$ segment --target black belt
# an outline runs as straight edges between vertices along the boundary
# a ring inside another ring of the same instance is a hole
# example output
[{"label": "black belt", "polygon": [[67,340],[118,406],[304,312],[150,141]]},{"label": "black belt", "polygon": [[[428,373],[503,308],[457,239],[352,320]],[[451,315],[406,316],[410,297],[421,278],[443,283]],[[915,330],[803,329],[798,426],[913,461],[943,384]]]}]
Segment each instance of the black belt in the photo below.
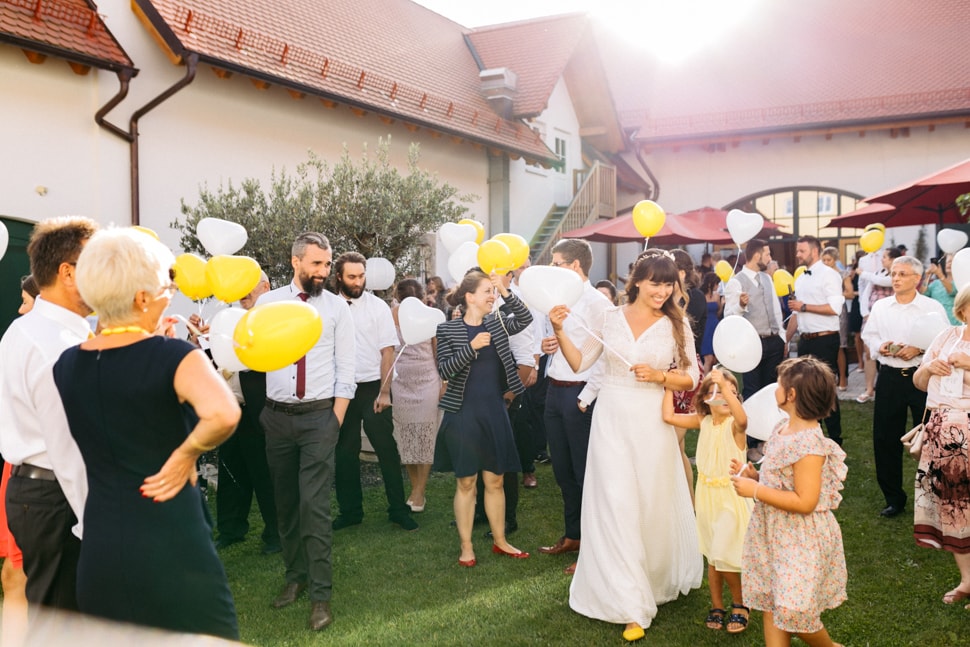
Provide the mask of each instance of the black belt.
[{"label": "black belt", "polygon": [[759,334],[760,339],[769,339],[774,337],[778,337],[780,335],[777,333],[771,333],[767,334]]},{"label": "black belt", "polygon": [[22,464],[11,467],[11,475],[23,478],[48,481],[57,481],[56,476],[52,470],[28,464]]},{"label": "black belt", "polygon": [[819,332],[811,332],[801,333],[801,338],[806,339],[813,339],[819,337],[832,335],[839,334],[839,331],[823,331]]},{"label": "black belt", "polygon": [[281,403],[267,398],[265,402],[265,406],[272,410],[288,415],[296,415],[330,409],[333,407],[333,398],[322,399],[297,403]]},{"label": "black belt", "polygon": [[550,384],[557,387],[561,387],[565,388],[570,387],[583,386],[587,385],[585,381],[563,381],[552,378],[549,379]]},{"label": "black belt", "polygon": [[880,371],[887,371],[898,374],[904,377],[910,377],[916,370],[919,366],[896,367],[880,363]]}]

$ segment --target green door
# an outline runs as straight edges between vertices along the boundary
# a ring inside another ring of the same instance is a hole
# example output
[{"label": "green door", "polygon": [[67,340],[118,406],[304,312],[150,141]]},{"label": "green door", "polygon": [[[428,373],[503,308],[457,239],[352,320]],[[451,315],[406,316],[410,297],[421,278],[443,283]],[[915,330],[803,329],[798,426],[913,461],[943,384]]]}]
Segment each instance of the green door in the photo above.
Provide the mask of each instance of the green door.
[{"label": "green door", "polygon": [[7,228],[9,235],[9,242],[6,252],[0,260],[0,332],[5,331],[11,321],[18,316],[17,311],[21,304],[21,295],[20,284],[21,278],[30,272],[26,248],[34,223],[22,221],[0,216],[0,220]]}]

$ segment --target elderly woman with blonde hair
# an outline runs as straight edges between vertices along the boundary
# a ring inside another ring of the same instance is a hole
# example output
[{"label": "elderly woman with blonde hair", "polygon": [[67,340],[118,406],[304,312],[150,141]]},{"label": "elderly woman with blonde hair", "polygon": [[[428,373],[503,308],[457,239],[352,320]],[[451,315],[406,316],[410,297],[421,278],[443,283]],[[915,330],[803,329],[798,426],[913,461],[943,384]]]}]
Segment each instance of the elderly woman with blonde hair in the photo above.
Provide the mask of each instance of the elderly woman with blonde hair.
[{"label": "elderly woman with blonde hair", "polygon": [[236,615],[227,580],[211,539],[211,527],[197,483],[196,460],[201,453],[215,448],[233,432],[241,414],[236,399],[203,353],[187,342],[154,334],[175,291],[172,253],[155,239],[133,229],[114,229],[97,232],[86,245],[76,264],[79,295],[100,315],[100,334],[63,353],[54,367],[54,377],[73,436],[85,462],[89,489],[83,516],[84,533],[77,575],[77,599],[81,612],[109,619],[182,632],[238,639]]}]

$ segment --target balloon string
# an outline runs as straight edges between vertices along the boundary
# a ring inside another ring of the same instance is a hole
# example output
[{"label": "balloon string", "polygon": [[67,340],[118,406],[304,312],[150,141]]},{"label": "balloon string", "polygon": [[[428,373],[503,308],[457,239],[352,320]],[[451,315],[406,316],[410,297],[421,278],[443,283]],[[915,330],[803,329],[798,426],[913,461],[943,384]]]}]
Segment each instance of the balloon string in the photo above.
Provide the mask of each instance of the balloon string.
[{"label": "balloon string", "polygon": [[195,336],[199,338],[208,338],[208,335],[204,335],[199,329],[192,324],[183,316],[179,314],[170,315],[175,318],[184,324],[193,334]]},{"label": "balloon string", "polygon": [[608,350],[613,353],[623,362],[629,367],[632,368],[633,364],[630,362],[621,354],[604,341],[601,337],[597,335],[584,324],[579,322],[579,326],[587,332],[592,337],[598,341]]},{"label": "balloon string", "polygon": [[644,250],[645,252],[649,247],[649,236],[647,237],[645,237]]},{"label": "balloon string", "polygon": [[390,367],[387,374],[384,377],[381,384],[381,390],[383,391],[388,381],[394,373],[394,368],[404,350],[409,344],[405,343],[397,354]]},{"label": "balloon string", "polygon": [[740,261],[742,252],[740,244],[738,244],[738,253],[735,258],[735,262],[733,267],[732,270],[732,274],[736,274],[738,264]]}]

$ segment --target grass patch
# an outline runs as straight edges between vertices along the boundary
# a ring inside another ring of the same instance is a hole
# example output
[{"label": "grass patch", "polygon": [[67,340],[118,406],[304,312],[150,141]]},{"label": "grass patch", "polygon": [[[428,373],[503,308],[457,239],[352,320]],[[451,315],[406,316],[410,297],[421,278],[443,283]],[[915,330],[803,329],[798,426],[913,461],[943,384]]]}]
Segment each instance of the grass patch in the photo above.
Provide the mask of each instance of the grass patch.
[{"label": "grass patch", "polygon": [[[622,627],[584,618],[568,607],[569,577],[561,573],[574,557],[537,555],[537,548],[558,538],[562,531],[561,500],[550,465],[538,465],[539,489],[522,491],[518,516],[520,529],[509,538],[513,545],[534,554],[529,560],[514,560],[491,554],[485,526],[476,526],[474,537],[479,566],[469,570],[458,566],[458,535],[450,523],[454,480],[450,475],[433,474],[428,487],[428,511],[415,515],[421,530],[408,534],[387,521],[382,486],[364,488],[365,523],[334,533],[334,625],[317,635],[306,628],[310,605],[305,598],[283,611],[269,607],[284,578],[281,557],[259,555],[261,521],[254,510],[249,540],[221,552],[235,598],[243,642],[267,646],[338,645],[620,645]],[[885,506],[875,480],[871,441],[871,406],[842,401],[843,427],[849,472],[842,505],[836,513],[843,533],[848,569],[848,602],[822,616],[833,638],[849,647],[918,645],[932,647],[965,644],[968,613],[961,604],[943,606],[941,596],[960,581],[951,554],[916,547],[912,538],[912,510],[894,519],[882,519],[877,513]],[[763,644],[760,613],[754,611],[748,631],[735,637],[705,629],[703,621],[710,603],[706,585],[660,608],[644,644],[671,646],[751,646]],[[909,495],[916,462],[905,458]],[[692,456],[697,434],[688,434],[688,450]]]}]

